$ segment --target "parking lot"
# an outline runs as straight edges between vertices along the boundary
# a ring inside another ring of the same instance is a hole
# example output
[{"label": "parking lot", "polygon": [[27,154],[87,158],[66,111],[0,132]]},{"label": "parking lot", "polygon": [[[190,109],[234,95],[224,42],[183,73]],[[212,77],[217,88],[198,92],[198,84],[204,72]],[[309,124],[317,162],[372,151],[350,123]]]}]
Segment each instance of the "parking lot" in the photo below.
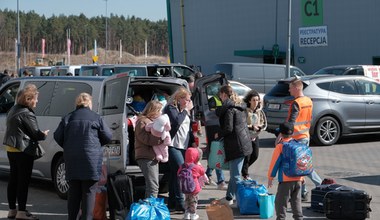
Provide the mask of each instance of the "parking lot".
[{"label": "parking lot", "polygon": [[[364,190],[372,196],[371,206],[372,210],[371,214],[371,219],[377,219],[380,214],[380,159],[380,135],[368,135],[345,138],[333,146],[327,147],[312,147],[315,167],[321,178],[329,177],[334,179],[340,184]],[[52,219],[59,220],[67,219],[66,201],[58,198],[51,183],[43,181],[33,180],[29,192],[29,196],[27,209],[39,216],[41,220],[48,220]],[[267,182],[266,175],[273,148],[274,136],[264,132],[261,137],[259,158],[250,168],[251,177],[260,183],[266,185]],[[225,191],[216,190],[216,186],[206,186],[200,194],[200,196],[198,212],[202,219],[207,219],[205,208],[213,198],[221,198],[225,195]],[[7,211],[6,186],[7,184],[6,175],[1,174],[0,179],[0,219],[6,219]],[[304,219],[325,219],[324,215],[310,210],[310,201],[303,204]],[[238,210],[235,205],[233,208],[235,219],[260,219],[259,215],[240,215]],[[172,213],[171,219],[182,219],[183,215]],[[314,187],[309,179],[307,179],[308,190]],[[271,193],[276,193],[276,187],[269,189]],[[229,180],[229,173],[225,171],[226,179]],[[286,219],[292,219],[291,214],[289,212]],[[204,160],[201,162],[205,165],[208,163]],[[202,146],[204,146],[204,140],[201,140]],[[270,218],[275,220],[275,217]]]}]

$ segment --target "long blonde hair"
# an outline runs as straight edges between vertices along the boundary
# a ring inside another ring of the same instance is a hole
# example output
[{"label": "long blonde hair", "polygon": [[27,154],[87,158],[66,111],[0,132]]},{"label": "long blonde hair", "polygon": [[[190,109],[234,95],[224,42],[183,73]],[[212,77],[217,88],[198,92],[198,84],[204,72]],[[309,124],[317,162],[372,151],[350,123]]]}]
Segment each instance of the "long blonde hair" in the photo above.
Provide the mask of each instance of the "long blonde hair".
[{"label": "long blonde hair", "polygon": [[168,104],[170,104],[174,106],[179,107],[178,104],[179,100],[182,98],[184,98],[189,95],[190,96],[191,96],[191,92],[185,88],[184,87],[180,87],[171,97],[168,102]]},{"label": "long blonde hair", "polygon": [[150,101],[149,101],[140,115],[140,116],[144,116],[151,119],[154,119],[160,116],[161,114],[161,110],[163,106],[162,103],[156,100],[152,100]]}]

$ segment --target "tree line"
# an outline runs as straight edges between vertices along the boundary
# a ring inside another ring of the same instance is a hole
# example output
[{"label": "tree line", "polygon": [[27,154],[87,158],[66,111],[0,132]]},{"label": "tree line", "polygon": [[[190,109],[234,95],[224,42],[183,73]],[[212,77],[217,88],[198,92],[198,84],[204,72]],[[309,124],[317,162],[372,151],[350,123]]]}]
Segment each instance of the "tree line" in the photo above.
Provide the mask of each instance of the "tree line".
[{"label": "tree line", "polygon": [[[109,50],[120,50],[120,41],[121,39],[122,51],[138,56],[145,54],[145,40],[147,43],[147,50],[149,55],[168,56],[168,41],[167,20],[160,20],[155,22],[145,19],[138,18],[134,16],[128,17],[114,15],[112,14],[107,18],[103,16],[88,18],[83,14],[76,16],[72,15],[68,16],[61,15],[57,16],[54,15],[48,18],[41,16],[33,11],[25,12],[19,12],[20,28],[20,36],[21,48],[28,53],[42,53],[42,39],[45,39],[45,54],[57,54],[66,53],[67,49],[67,38],[68,32],[70,33],[71,47],[71,53],[78,55],[86,53],[89,50],[94,49],[94,43],[95,39],[98,47],[106,48]],[[17,39],[17,12],[7,10],[0,10],[0,51],[15,51],[15,39]],[[107,24],[107,31],[108,45],[106,46],[106,22]]]}]

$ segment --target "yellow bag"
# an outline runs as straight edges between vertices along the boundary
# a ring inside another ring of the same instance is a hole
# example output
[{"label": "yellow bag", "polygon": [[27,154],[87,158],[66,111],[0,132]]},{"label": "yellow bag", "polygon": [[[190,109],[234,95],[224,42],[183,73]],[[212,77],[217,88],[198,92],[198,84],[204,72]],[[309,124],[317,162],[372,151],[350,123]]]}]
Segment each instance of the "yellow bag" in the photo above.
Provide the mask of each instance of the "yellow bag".
[{"label": "yellow bag", "polygon": [[234,219],[233,212],[230,206],[220,203],[220,201],[219,200],[215,200],[211,202],[211,204],[206,206],[206,212],[209,220],[232,220]]}]

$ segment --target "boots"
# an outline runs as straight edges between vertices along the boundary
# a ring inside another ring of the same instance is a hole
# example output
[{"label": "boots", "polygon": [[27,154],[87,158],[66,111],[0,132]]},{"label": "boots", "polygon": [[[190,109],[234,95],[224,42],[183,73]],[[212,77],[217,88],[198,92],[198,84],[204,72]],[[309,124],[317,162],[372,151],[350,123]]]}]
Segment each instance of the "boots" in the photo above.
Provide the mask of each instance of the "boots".
[{"label": "boots", "polygon": [[26,210],[24,211],[18,211],[16,217],[15,216],[16,220],[39,220],[39,218],[33,215],[29,212]]},{"label": "boots", "polygon": [[15,219],[17,212],[17,210],[15,209],[10,209],[8,213],[8,214],[7,218],[10,219]]}]

